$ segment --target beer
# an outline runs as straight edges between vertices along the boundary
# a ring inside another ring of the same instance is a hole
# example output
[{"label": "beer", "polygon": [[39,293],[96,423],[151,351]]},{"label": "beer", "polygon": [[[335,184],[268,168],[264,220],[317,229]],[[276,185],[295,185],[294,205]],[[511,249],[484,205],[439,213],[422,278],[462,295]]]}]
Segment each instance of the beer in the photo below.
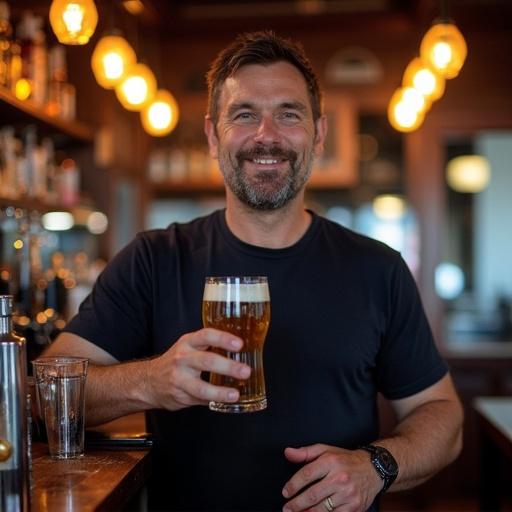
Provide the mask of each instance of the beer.
[{"label": "beer", "polygon": [[205,285],[202,310],[203,322],[204,326],[232,333],[242,339],[244,344],[240,352],[230,352],[216,348],[211,349],[224,356],[249,365],[252,369],[249,379],[239,379],[214,373],[210,374],[210,382],[215,385],[237,388],[240,394],[239,401],[235,403],[228,403],[210,402],[209,407],[213,410],[223,412],[247,412],[265,409],[267,404],[265,389],[263,362],[263,347],[270,320],[270,302],[267,281],[266,277],[207,277]]}]

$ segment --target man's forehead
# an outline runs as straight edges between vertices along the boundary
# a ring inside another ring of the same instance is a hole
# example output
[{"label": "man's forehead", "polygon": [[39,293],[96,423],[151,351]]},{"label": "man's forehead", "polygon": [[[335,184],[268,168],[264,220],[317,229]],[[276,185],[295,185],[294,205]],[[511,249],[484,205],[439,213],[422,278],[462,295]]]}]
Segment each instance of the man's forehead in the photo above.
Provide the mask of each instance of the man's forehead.
[{"label": "man's forehead", "polygon": [[237,97],[247,95],[276,93],[280,90],[288,93],[296,97],[302,98],[309,103],[309,99],[306,82],[302,74],[296,67],[289,63],[284,61],[279,61],[268,64],[249,64],[242,66],[234,73],[226,79],[221,89],[221,101],[230,101],[235,96]]}]

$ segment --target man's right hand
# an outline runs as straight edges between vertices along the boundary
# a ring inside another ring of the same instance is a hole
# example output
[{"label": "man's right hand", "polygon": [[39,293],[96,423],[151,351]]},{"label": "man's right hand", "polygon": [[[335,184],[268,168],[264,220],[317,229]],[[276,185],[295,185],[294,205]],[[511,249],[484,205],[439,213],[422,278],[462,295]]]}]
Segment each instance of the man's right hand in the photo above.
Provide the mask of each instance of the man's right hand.
[{"label": "man's right hand", "polygon": [[251,369],[248,365],[235,361],[209,350],[213,347],[225,350],[229,352],[238,352],[243,346],[243,341],[229,333],[210,328],[204,328],[197,331],[185,334],[162,355],[148,361],[148,385],[155,407],[170,410],[176,410],[195,405],[206,405],[209,401],[230,402],[237,402],[240,393],[234,388],[215,386],[201,379],[201,372],[208,372],[222,374],[238,379],[248,379]]},{"label": "man's right hand", "polygon": [[250,374],[250,367],[246,365],[215,353],[209,349],[213,347],[236,353],[242,348],[242,340],[229,333],[209,328],[205,328],[182,336],[162,355],[148,359],[130,361],[121,364],[110,354],[87,340],[69,332],[61,333],[45,352],[48,356],[65,355],[88,357],[90,362],[86,384],[86,426],[97,425],[124,415],[151,409],[161,408],[173,411],[194,405],[206,405],[209,401],[236,402],[240,396],[236,389],[215,386],[201,379],[201,372],[212,372],[226,375],[239,379],[247,379]]}]

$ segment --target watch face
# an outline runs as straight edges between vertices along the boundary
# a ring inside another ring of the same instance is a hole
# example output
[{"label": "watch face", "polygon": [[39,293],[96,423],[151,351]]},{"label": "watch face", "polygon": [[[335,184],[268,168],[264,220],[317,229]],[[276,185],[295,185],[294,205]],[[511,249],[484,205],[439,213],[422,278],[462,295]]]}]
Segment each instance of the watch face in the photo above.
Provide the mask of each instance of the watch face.
[{"label": "watch face", "polygon": [[378,460],[382,468],[387,474],[392,475],[397,474],[398,468],[396,461],[388,451],[379,447],[377,454]]}]

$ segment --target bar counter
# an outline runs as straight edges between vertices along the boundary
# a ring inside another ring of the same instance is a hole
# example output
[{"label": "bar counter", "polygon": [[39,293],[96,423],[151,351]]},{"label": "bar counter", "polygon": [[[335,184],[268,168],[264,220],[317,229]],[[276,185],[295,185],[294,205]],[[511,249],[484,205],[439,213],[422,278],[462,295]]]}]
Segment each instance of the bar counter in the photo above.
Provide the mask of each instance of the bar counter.
[{"label": "bar counter", "polygon": [[[139,494],[150,475],[150,449],[125,450],[95,449],[86,449],[83,457],[79,459],[61,460],[54,460],[49,457],[46,443],[33,443],[33,479],[32,512],[94,512],[119,510]],[[101,427],[102,431],[127,432],[144,430],[139,428],[141,416],[134,416],[120,419]]]}]

